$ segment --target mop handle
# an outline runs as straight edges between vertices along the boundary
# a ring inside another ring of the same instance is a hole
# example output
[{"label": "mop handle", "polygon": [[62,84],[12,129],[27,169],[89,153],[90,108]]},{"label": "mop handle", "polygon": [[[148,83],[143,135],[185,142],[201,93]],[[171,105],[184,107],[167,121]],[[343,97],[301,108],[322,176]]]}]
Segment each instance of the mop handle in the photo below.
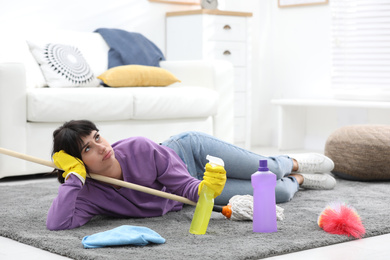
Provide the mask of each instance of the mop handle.
[{"label": "mop handle", "polygon": [[[181,196],[176,195],[154,189],[116,179],[100,175],[94,174],[89,174],[91,178],[96,180],[110,184],[132,189],[138,191],[146,193],[160,197],[172,200],[191,205],[196,206],[197,203],[190,200]],[[45,160],[35,157],[13,151],[4,148],[0,148],[0,153],[3,154],[21,159],[35,163],[47,166],[53,168],[58,168],[53,162]]]}]

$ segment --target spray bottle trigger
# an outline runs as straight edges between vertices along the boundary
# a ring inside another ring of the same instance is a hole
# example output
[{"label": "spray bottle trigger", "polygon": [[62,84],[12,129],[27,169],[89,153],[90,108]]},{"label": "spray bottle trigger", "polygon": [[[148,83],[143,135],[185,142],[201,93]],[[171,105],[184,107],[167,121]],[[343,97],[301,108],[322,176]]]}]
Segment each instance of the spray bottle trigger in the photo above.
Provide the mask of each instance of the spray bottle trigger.
[{"label": "spray bottle trigger", "polygon": [[209,155],[207,155],[206,158],[213,167],[216,166],[220,166],[224,167],[224,161],[220,158]]}]

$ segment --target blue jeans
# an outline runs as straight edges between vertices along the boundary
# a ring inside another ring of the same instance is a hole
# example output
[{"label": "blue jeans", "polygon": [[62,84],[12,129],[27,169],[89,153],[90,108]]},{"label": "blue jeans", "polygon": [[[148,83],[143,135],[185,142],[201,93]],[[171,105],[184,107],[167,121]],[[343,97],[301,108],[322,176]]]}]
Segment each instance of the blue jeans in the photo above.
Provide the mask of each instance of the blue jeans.
[{"label": "blue jeans", "polygon": [[215,199],[215,204],[220,205],[226,205],[231,197],[235,195],[253,195],[253,188],[251,184],[251,175],[257,171],[259,166],[259,160],[268,160],[268,169],[277,176],[277,182],[275,190],[276,199],[276,203],[281,203],[290,201],[299,189],[299,185],[296,179],[291,176],[287,176],[292,172],[293,163],[292,159],[285,155],[270,157],[262,156],[223,141],[205,133],[197,132],[185,132],[171,137],[161,144],[174,150],[185,163],[190,174],[197,179],[202,180],[204,171],[205,164],[207,163],[206,156],[209,155],[221,158],[225,164],[225,169],[227,173],[227,181],[222,194]]}]

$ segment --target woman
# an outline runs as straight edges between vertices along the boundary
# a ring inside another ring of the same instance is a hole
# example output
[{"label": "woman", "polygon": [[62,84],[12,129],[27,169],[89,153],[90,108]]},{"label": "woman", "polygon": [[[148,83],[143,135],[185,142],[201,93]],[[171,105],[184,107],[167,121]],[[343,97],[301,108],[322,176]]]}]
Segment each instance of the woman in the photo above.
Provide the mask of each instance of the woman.
[{"label": "woman", "polygon": [[[265,157],[248,151],[205,134],[196,132],[187,132],[171,137],[160,145],[144,137],[133,137],[116,142],[111,146],[100,134],[94,123],[84,120],[66,122],[53,133],[53,161],[62,170],[54,170],[61,185],[49,211],[47,221],[47,228],[53,230],[72,229],[83,225],[96,215],[106,215],[118,217],[153,217],[163,215],[170,211],[178,211],[182,209],[182,203],[133,190],[110,185],[86,177],[89,172],[133,183],[182,196],[196,202],[202,186],[206,185],[213,189],[216,195],[215,204],[226,205],[233,195],[252,194],[253,190],[250,181],[251,174],[257,171],[260,158],[268,160],[268,168],[277,176],[276,203],[288,202],[300,188],[332,189],[336,182],[330,175],[319,173],[332,171],[334,164],[329,158],[318,154],[309,154],[293,159],[287,156]],[[211,167],[205,158],[208,154],[224,159],[225,167]],[[306,174],[306,172],[317,173],[318,174]]]}]

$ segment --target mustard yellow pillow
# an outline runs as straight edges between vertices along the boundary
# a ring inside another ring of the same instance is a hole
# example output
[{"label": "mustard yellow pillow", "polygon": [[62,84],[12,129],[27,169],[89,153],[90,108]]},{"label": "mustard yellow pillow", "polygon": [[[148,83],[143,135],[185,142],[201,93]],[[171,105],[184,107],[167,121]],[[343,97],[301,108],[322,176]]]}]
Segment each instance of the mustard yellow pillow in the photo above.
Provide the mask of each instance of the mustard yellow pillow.
[{"label": "mustard yellow pillow", "polygon": [[139,65],[124,65],[111,68],[106,71],[97,77],[98,79],[102,80],[105,85],[112,87],[124,87],[147,86],[166,86],[172,84],[176,82],[181,82],[173,74],[168,71],[164,69],[159,67]]}]

